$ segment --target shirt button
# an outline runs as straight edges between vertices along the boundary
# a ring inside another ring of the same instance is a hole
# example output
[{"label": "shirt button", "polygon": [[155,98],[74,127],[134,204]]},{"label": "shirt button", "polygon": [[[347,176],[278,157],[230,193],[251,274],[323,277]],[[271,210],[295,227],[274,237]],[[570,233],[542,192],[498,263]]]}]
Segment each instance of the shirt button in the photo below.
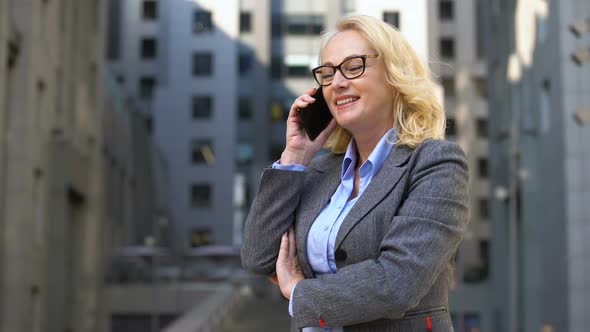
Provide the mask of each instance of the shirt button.
[{"label": "shirt button", "polygon": [[324,226],[324,231],[328,231],[329,227],[327,225],[325,228]]}]

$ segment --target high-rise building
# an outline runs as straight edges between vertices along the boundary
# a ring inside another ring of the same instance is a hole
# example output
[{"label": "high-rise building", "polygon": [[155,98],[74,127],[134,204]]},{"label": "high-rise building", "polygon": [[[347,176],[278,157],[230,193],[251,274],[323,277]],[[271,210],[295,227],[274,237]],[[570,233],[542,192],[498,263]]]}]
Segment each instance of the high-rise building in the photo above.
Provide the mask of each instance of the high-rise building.
[{"label": "high-rise building", "polygon": [[560,1],[497,1],[485,3],[486,21],[485,39],[487,43],[490,109],[495,111],[490,119],[490,177],[492,234],[494,239],[492,250],[492,302],[497,331],[585,331],[590,323],[588,312],[590,293],[590,246],[587,239],[590,235],[590,178],[587,173],[590,167],[590,66],[588,48],[590,2],[582,0]]}]

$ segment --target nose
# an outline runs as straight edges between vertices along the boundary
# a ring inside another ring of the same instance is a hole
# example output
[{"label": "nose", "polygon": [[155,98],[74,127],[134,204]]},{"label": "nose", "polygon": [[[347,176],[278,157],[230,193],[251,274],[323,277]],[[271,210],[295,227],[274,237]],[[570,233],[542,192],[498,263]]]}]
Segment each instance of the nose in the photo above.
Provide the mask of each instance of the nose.
[{"label": "nose", "polygon": [[348,85],[348,79],[343,76],[340,70],[336,70],[335,74],[334,75],[333,80],[331,84],[334,89],[345,87]]}]

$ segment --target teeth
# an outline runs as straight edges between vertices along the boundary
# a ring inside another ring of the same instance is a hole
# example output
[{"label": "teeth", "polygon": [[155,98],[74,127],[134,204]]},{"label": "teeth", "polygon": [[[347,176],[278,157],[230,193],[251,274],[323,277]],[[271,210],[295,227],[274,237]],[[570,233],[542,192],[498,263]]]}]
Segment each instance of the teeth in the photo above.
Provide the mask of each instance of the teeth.
[{"label": "teeth", "polygon": [[342,105],[348,103],[358,100],[358,98],[351,98],[353,97],[349,98],[338,100],[336,104],[338,105]]}]

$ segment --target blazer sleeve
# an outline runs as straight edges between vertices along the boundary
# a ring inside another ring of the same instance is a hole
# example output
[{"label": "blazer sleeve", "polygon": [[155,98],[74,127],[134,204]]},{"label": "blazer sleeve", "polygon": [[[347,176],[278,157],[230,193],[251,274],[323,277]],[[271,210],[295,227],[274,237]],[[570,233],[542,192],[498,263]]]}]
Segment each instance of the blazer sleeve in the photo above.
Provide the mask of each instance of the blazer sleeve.
[{"label": "blazer sleeve", "polygon": [[293,313],[297,328],[317,326],[320,316],[328,326],[345,326],[384,318],[389,319],[401,318],[405,312],[417,305],[430,289],[457,249],[465,231],[468,218],[468,173],[465,154],[457,144],[440,140],[429,140],[417,147],[415,160],[408,176],[405,198],[394,217],[386,234],[380,244],[378,257],[342,267],[334,274],[326,274],[314,279],[306,279],[298,282],[293,295]]},{"label": "blazer sleeve", "polygon": [[242,265],[249,271],[266,276],[274,275],[280,245],[281,237],[294,222],[295,210],[299,203],[301,189],[305,178],[305,171],[292,171],[268,168],[263,171],[258,192],[252,205],[244,227],[244,239],[241,251]]}]

